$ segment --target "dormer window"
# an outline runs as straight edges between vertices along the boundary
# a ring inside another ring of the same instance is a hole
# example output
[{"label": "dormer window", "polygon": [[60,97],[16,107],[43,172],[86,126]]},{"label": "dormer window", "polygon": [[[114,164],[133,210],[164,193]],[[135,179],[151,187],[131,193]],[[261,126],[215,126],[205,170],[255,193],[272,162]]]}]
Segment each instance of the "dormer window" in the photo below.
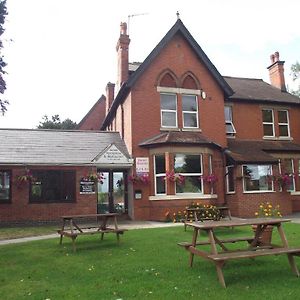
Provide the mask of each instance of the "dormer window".
[{"label": "dormer window", "polygon": [[236,132],[235,128],[233,124],[232,111],[232,107],[230,106],[225,106],[224,109],[225,117],[226,135],[229,136],[234,136]]},{"label": "dormer window", "polygon": [[197,96],[195,95],[182,95],[182,103],[183,123],[183,127],[186,128],[198,128],[198,113]]},{"label": "dormer window", "polygon": [[170,94],[162,93],[160,94],[161,112],[161,126],[167,128],[177,128],[177,99],[176,94]]}]

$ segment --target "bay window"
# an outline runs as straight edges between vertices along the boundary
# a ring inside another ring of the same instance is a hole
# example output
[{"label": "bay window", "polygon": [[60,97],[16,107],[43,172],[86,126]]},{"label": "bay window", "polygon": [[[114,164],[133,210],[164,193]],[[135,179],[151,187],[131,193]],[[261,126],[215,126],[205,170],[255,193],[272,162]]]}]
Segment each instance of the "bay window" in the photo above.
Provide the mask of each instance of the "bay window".
[{"label": "bay window", "polygon": [[234,181],[234,167],[232,166],[227,166],[226,169],[226,189],[227,193],[233,193],[235,192]]},{"label": "bay window", "polygon": [[155,186],[155,194],[158,195],[162,195],[166,194],[166,184],[164,179],[166,175],[165,166],[165,156],[163,155],[155,155],[154,158]]},{"label": "bay window", "polygon": [[174,154],[174,169],[175,173],[178,173],[183,176],[185,180],[183,184],[176,182],[176,194],[187,193],[202,193],[202,179],[198,179],[202,176],[202,155],[186,154]]},{"label": "bay window", "polygon": [[269,175],[272,175],[272,166],[270,165],[243,165],[243,179],[244,191],[247,192],[256,192],[273,191],[273,184],[272,180],[269,180]]},{"label": "bay window", "polygon": [[177,99],[176,94],[166,94],[162,93],[161,95],[160,93],[161,116],[161,125],[162,127],[173,128],[177,128]]},{"label": "bay window", "polygon": [[0,203],[3,202],[9,202],[11,199],[11,172],[6,170],[0,170]]},{"label": "bay window", "polygon": [[195,95],[182,95],[182,104],[183,124],[183,128],[198,128],[198,113],[197,96]]}]

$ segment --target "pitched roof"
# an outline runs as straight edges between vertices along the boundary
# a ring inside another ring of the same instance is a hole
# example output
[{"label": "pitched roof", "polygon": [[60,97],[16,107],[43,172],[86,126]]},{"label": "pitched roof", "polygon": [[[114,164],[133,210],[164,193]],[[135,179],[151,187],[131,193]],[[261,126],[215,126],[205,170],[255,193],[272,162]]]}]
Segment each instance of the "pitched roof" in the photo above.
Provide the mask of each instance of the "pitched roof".
[{"label": "pitched roof", "polygon": [[213,77],[219,85],[224,92],[225,96],[229,96],[233,94],[233,92],[231,88],[221,75],[213,64],[193,37],[184,25],[180,19],[178,19],[171,29],[167,33],[163,38],[147,57],[140,65],[136,64],[136,69],[132,64],[130,70],[132,74],[127,81],[121,87],[118,94],[115,99],[101,127],[102,130],[108,125],[109,121],[114,114],[119,104],[128,94],[130,90],[136,82],[144,72],[151,64],[155,58],[159,55],[164,48],[172,39],[176,34],[181,34],[191,47],[196,55],[207,68]]},{"label": "pitched roof", "polygon": [[85,131],[36,130],[24,129],[0,129],[0,164],[3,165],[91,165],[94,158],[106,149],[108,145],[113,144],[129,159],[129,155],[124,142],[120,137],[119,133],[115,132]]},{"label": "pitched roof", "polygon": [[300,145],[289,141],[272,141],[242,140],[228,139],[228,148],[225,152],[229,158],[229,159],[238,164],[245,163],[278,163],[278,158],[272,155],[272,153],[276,153],[285,152],[293,153],[297,152],[300,153]]},{"label": "pitched roof", "polygon": [[140,143],[139,146],[144,147],[153,147],[157,146],[170,144],[199,145],[213,146],[214,147],[220,148],[222,147],[208,139],[202,134],[199,132],[183,132],[173,131],[169,131],[154,136]]},{"label": "pitched roof", "polygon": [[243,78],[224,76],[224,78],[229,85],[230,85],[234,92],[232,96],[228,97],[229,100],[237,100],[252,101],[282,103],[296,104],[300,104],[300,98],[291,94],[284,92],[277,88],[265,82],[261,79],[247,78]]}]

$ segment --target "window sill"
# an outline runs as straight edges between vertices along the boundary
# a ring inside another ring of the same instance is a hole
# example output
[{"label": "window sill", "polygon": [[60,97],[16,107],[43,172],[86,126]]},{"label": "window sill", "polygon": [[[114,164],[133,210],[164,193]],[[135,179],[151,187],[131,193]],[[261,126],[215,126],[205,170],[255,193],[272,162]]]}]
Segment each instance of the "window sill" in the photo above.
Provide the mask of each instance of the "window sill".
[{"label": "window sill", "polygon": [[185,194],[183,195],[165,195],[153,196],[149,196],[149,200],[151,201],[170,200],[181,200],[198,199],[196,200],[205,199],[217,199],[217,194]]},{"label": "window sill", "polygon": [[199,128],[182,128],[181,131],[184,132],[201,132],[203,131]]},{"label": "window sill", "polygon": [[180,129],[176,127],[162,127],[161,126],[160,131],[180,131]]},{"label": "window sill", "polygon": [[273,193],[277,192],[273,190],[271,191],[243,191],[244,194],[255,194],[258,193],[256,194],[269,193]]},{"label": "window sill", "polygon": [[293,196],[299,196],[300,195],[300,191],[292,191],[289,193]]},{"label": "window sill", "polygon": [[272,140],[276,141],[280,140],[280,141],[284,140],[287,141],[291,141],[294,139],[291,137],[277,137],[273,136],[275,137],[270,137],[264,136],[263,139],[268,140]]}]

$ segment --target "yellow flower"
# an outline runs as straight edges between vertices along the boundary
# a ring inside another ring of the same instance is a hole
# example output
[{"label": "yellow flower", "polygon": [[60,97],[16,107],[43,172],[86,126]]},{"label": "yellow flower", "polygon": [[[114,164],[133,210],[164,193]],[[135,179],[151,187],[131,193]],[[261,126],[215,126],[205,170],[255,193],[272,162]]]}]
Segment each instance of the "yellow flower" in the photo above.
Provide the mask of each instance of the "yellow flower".
[{"label": "yellow flower", "polygon": [[255,212],[255,216],[258,216],[258,212]]}]

